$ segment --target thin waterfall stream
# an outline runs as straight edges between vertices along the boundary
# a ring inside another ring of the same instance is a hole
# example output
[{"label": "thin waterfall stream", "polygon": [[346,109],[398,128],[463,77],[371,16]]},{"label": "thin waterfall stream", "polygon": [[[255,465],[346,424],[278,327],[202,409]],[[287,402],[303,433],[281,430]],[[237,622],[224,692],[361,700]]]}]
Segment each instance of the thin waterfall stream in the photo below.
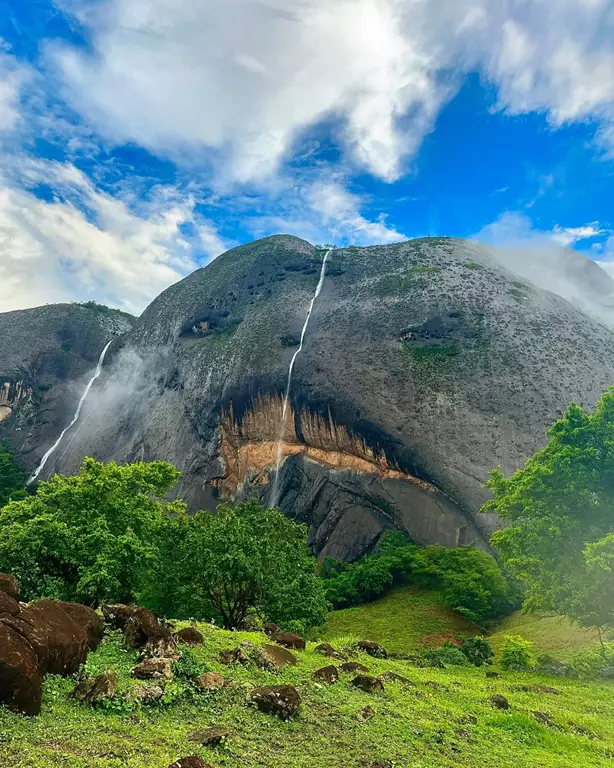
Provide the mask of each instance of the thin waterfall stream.
[{"label": "thin waterfall stream", "polygon": [[88,383],[78,404],[74,417],[70,423],[61,433],[57,440],[45,454],[41,460],[37,468],[26,484],[29,485],[38,479],[47,462],[57,449],[66,433],[70,430],[79,419],[83,405],[94,383],[100,377],[106,354],[113,341],[111,339],[106,345],[102,351],[94,374]]},{"label": "thin waterfall stream", "polygon": [[331,251],[329,249],[324,256],[321,269],[319,281],[317,285],[316,290],[311,300],[301,334],[299,346],[292,358],[289,367],[286,387],[282,410],[282,418],[276,450],[276,458],[275,469],[269,505],[271,508],[277,506],[279,501],[279,475],[282,457],[282,445],[286,427],[288,409],[291,385],[293,372],[296,360],[302,350],[307,329],[313,310],[316,301],[321,291],[326,273],[326,266],[329,255]]}]

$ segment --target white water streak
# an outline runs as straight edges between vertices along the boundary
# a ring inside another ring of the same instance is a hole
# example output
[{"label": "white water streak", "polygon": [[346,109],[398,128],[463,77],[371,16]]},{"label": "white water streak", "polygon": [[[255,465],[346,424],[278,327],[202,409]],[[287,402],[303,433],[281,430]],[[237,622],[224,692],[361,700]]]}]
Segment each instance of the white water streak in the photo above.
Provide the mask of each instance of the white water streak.
[{"label": "white water streak", "polygon": [[303,349],[303,345],[308,325],[311,317],[315,302],[321,291],[326,273],[326,265],[330,251],[329,249],[324,256],[321,269],[320,276],[314,295],[311,300],[304,325],[301,333],[299,346],[292,358],[289,366],[287,383],[282,411],[282,418],[276,451],[276,461],[274,477],[270,500],[270,507],[276,507],[279,501],[278,497],[279,491],[279,474],[282,456],[282,444],[285,433],[290,392],[293,372],[296,359]]},{"label": "white water streak", "polygon": [[113,340],[110,340],[102,351],[93,377],[89,381],[83,394],[78,404],[77,409],[73,418],[69,425],[62,431],[59,437],[53,445],[45,454],[36,470],[28,481],[27,486],[37,480],[49,459],[57,449],[66,433],[70,430],[79,419],[83,405],[94,383],[101,374],[104,361],[107,352]]}]

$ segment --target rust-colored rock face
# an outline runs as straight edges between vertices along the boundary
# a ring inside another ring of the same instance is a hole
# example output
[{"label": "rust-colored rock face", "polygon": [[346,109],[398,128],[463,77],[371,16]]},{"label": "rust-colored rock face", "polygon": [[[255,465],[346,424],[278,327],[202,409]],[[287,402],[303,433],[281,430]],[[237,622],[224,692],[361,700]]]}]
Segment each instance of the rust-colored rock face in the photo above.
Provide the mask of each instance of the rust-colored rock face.
[{"label": "rust-colored rock face", "polygon": [[193,627],[186,627],[175,633],[174,638],[178,641],[190,645],[202,645],[204,641],[203,634]]},{"label": "rust-colored rock face", "polygon": [[3,592],[13,599],[19,601],[19,589],[17,581],[13,576],[6,574],[0,574],[0,592]]},{"label": "rust-colored rock face", "polygon": [[267,686],[256,688],[252,691],[251,699],[256,705],[259,710],[268,714],[275,715],[281,719],[286,720],[294,716],[298,711],[300,706],[301,700],[299,693],[293,686],[285,685]]},{"label": "rust-colored rock face", "polygon": [[58,602],[57,604],[73,619],[85,629],[88,637],[89,650],[96,650],[102,641],[104,628],[102,619],[98,616],[94,610],[87,606],[78,603],[68,602]]},{"label": "rust-colored rock face", "polygon": [[5,593],[0,590],[0,618],[4,615],[17,616],[20,612],[20,606],[18,602],[14,599]]},{"label": "rust-colored rock face", "polygon": [[42,676],[40,671],[38,658],[34,650],[24,637],[11,627],[0,621],[0,703],[19,713],[27,715],[38,715],[41,708],[42,686]]},{"label": "rust-colored rock face", "polygon": [[273,641],[287,648],[299,650],[304,650],[306,646],[305,639],[293,633],[277,632],[270,636]]}]

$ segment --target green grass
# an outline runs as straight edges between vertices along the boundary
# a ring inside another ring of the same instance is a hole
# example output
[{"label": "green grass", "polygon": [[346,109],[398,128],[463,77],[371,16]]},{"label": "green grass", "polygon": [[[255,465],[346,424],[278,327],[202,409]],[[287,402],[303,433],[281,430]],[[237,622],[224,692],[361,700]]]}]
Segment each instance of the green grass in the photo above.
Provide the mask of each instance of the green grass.
[{"label": "green grass", "polygon": [[[390,760],[396,768],[482,768],[517,764],[531,768],[600,768],[611,763],[614,755],[614,720],[611,716],[612,685],[554,679],[527,673],[506,674],[495,680],[487,679],[483,669],[453,667],[443,670],[413,668],[408,662],[358,657],[376,675],[390,670],[409,678],[410,684],[386,682],[384,693],[367,694],[350,686],[351,676],[342,674],[339,683],[330,687],[313,682],[311,672],[329,662],[313,652],[313,642],[305,652],[296,652],[299,664],[276,675],[248,666],[223,667],[217,659],[220,650],[246,640],[258,645],[268,641],[261,633],[228,633],[202,624],[206,644],[195,652],[205,667],[224,674],[233,683],[222,691],[191,695],[185,683],[175,683],[175,702],[147,708],[92,709],[67,698],[75,680],[50,677],[46,680],[43,712],[38,718],[24,718],[0,709],[0,766],[6,768],[164,768],[181,756],[198,754],[218,768],[358,768],[374,760]],[[249,706],[248,693],[254,685],[276,683],[295,684],[303,700],[298,718],[286,724]],[[111,638],[87,661],[90,672],[114,668],[120,675],[122,692],[133,685],[128,672],[137,659],[136,654],[123,650],[118,639]],[[199,747],[188,740],[193,730],[219,724],[232,730],[226,744],[212,748]],[[520,692],[514,687],[521,684],[554,684],[562,695]],[[493,692],[507,696],[512,709],[502,712],[494,709],[487,700]],[[557,726],[552,728],[539,724],[530,713],[534,710],[547,711]],[[369,704],[376,712],[374,719],[359,725],[357,712]],[[416,595],[416,604],[430,604],[424,596]],[[403,605],[398,595],[388,607]],[[426,622],[418,632],[434,628]]]},{"label": "green grass", "polygon": [[468,262],[470,263],[465,263],[465,267],[471,270],[484,270],[485,268],[484,266],[478,263],[474,262]]},{"label": "green grass", "polygon": [[438,592],[411,588],[397,588],[377,601],[361,606],[336,611],[330,613],[325,630],[320,634],[328,639],[347,634],[358,634],[365,638],[377,641],[391,651],[406,652],[421,646],[428,646],[438,639],[446,636],[462,638],[475,634],[475,630],[469,622],[446,606]]}]

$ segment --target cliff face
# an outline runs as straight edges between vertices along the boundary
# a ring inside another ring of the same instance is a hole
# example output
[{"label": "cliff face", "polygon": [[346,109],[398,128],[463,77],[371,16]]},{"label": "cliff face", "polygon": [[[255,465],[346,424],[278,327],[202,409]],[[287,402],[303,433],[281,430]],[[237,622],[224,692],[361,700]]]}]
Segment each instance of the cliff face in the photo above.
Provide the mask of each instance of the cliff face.
[{"label": "cliff face", "polygon": [[278,450],[280,455],[279,504],[287,514],[309,524],[313,545],[324,554],[355,558],[372,547],[387,527],[406,529],[418,542],[483,545],[495,521],[478,514],[488,473],[497,464],[509,473],[546,442],[545,430],[572,399],[589,408],[614,379],[614,338],[611,331],[562,298],[502,267],[500,254],[468,241],[427,238],[389,246],[332,251],[322,291],[316,302],[302,352],[296,360],[287,419],[282,422],[282,401],[288,370],[320,272],[323,253],[300,239],[280,235],[237,248],[167,290],[148,308],[111,357],[89,403],[87,420],[48,466],[50,471],[73,472],[86,454],[107,460],[168,459],[184,472],[178,492],[193,509],[255,494],[269,502]]}]

